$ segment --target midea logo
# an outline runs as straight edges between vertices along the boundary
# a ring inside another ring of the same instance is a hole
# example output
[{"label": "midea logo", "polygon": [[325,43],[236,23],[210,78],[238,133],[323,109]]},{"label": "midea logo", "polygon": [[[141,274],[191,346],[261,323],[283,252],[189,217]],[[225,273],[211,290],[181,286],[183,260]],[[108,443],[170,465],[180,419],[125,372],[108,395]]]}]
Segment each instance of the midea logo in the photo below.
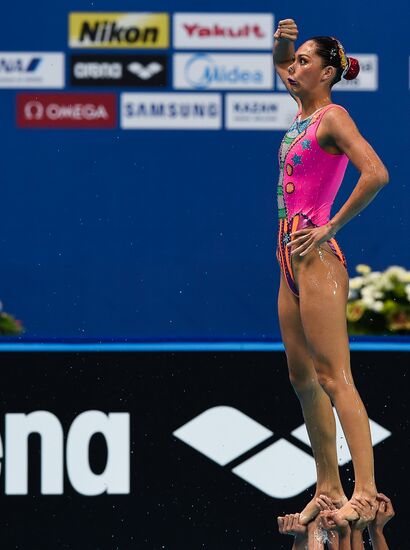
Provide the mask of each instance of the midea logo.
[{"label": "midea logo", "polygon": [[251,70],[242,68],[234,64],[219,64],[209,55],[205,53],[198,53],[188,60],[185,67],[185,77],[190,86],[197,89],[205,89],[214,84],[220,85],[229,84],[241,84],[248,85],[253,83],[258,84],[263,83],[263,73],[259,70]]},{"label": "midea logo", "polygon": [[[68,431],[66,443],[66,465],[68,477],[73,488],[82,495],[93,496],[104,493],[113,494],[129,494],[130,487],[130,415],[126,413],[113,413],[105,414],[101,411],[91,410],[82,413],[75,418]],[[63,495],[64,465],[64,437],[62,425],[55,415],[47,411],[36,411],[29,414],[11,413],[5,415],[5,443],[0,439],[0,474],[4,459],[5,472],[5,494],[10,495],[28,495],[28,439],[30,434],[37,433],[41,438],[41,493],[45,495]],[[107,448],[107,462],[103,472],[97,475],[92,471],[89,461],[89,447],[91,439],[96,434],[100,434],[104,437]]]},{"label": "midea logo", "polygon": [[[227,406],[216,406],[205,411],[175,431],[173,435],[214,461],[221,466],[227,465],[262,443],[272,438],[273,432],[235,408]],[[291,498],[299,494],[316,482],[316,471],[314,458],[310,455],[285,439],[281,438],[273,442],[262,450],[254,453],[251,457],[240,462],[237,466],[232,468],[232,472],[271,497],[279,499]],[[348,463],[351,459],[339,420],[335,413],[337,432],[337,445],[339,466]],[[370,424],[373,446],[390,436],[390,432],[370,419]],[[291,436],[310,446],[306,426],[303,425],[291,432]]]}]

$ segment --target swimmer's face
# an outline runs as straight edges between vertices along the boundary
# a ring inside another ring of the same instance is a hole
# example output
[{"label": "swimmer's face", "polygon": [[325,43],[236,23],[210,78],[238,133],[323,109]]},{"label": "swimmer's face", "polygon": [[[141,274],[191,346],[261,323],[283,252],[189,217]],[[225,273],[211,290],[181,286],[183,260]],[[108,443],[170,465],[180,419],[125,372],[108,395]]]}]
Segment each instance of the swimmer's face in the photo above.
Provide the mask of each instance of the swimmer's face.
[{"label": "swimmer's face", "polygon": [[332,67],[323,67],[323,59],[316,52],[316,44],[314,40],[309,40],[301,45],[295,53],[295,57],[293,62],[288,68],[288,83],[293,94],[297,96],[301,95],[306,91],[313,92],[316,88],[325,86],[329,87],[336,70]]}]

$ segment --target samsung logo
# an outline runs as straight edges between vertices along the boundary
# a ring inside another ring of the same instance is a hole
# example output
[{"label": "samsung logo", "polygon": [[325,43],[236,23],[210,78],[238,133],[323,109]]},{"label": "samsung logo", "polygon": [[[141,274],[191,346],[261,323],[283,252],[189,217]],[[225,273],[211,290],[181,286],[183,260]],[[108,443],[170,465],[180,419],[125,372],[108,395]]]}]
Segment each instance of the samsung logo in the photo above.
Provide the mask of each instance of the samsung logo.
[{"label": "samsung logo", "polygon": [[125,129],[220,129],[222,122],[222,107],[220,94],[176,93],[126,93],[121,95],[121,127]]}]

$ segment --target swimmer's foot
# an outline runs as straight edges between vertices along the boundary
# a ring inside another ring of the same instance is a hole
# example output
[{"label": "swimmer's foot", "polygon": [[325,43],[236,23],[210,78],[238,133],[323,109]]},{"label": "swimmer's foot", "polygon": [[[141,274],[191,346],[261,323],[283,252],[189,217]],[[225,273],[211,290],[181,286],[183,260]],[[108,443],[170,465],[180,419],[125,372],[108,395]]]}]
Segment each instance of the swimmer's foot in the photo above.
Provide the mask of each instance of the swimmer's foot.
[{"label": "swimmer's foot", "polygon": [[321,490],[318,490],[313,498],[305,507],[300,514],[300,524],[305,525],[314,520],[321,510],[322,509],[317,501],[318,497],[323,494],[327,496],[331,501],[335,509],[342,508],[347,502],[347,497],[343,494],[333,493]]},{"label": "swimmer's foot", "polygon": [[[349,499],[336,513],[339,520],[355,521],[359,519],[359,515],[352,505]],[[359,496],[364,498],[374,507],[376,503],[376,493],[375,496],[362,493],[356,493],[358,494],[353,494],[352,498]]]}]

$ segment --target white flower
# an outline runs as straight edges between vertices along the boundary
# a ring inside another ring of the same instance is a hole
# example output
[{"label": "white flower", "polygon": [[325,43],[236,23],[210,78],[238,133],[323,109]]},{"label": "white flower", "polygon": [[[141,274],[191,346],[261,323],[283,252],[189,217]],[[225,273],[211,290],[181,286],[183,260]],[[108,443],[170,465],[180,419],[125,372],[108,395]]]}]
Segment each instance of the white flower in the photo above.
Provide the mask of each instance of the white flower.
[{"label": "white flower", "polygon": [[405,287],[406,297],[407,295],[407,299],[410,303],[410,284],[407,284]]},{"label": "white flower", "polygon": [[361,288],[361,287],[363,283],[363,277],[358,276],[350,279],[350,288],[354,290]]},{"label": "white flower", "polygon": [[381,301],[374,301],[373,306],[373,311],[378,312],[382,311],[383,307],[383,302]]},{"label": "white flower", "polygon": [[376,282],[380,279],[381,275],[381,272],[379,271],[373,271],[366,276],[366,280],[374,282]]},{"label": "white flower", "polygon": [[379,290],[391,290],[395,287],[394,286],[390,278],[386,273],[382,273],[379,278],[375,285]]},{"label": "white flower", "polygon": [[402,277],[406,277],[407,276],[407,272],[403,267],[399,266],[390,266],[385,272],[385,274],[391,277],[396,277],[400,281]]},{"label": "white flower", "polygon": [[371,271],[371,267],[366,264],[358,264],[356,267],[356,271],[361,274],[366,275],[370,273]]},{"label": "white flower", "polygon": [[362,294],[362,298],[361,301],[366,308],[372,310],[373,310],[373,306],[375,302],[375,301],[372,296],[368,295],[363,296]]}]

